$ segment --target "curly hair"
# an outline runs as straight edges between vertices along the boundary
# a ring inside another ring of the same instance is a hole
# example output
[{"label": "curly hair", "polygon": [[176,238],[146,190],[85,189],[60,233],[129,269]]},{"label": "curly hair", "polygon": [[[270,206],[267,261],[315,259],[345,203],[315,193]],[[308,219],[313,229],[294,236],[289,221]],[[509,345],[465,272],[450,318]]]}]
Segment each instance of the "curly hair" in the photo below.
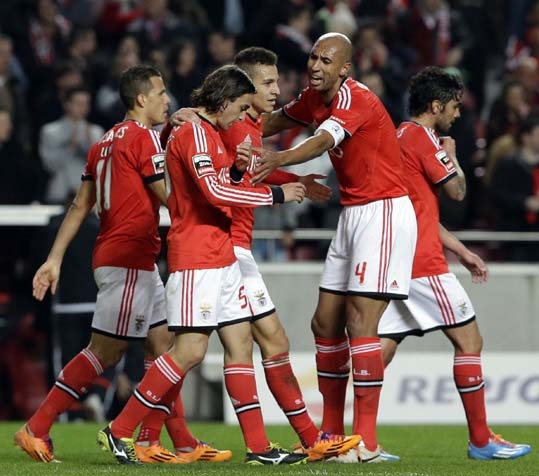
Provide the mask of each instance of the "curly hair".
[{"label": "curly hair", "polygon": [[443,106],[452,100],[460,101],[462,97],[464,86],[462,81],[458,76],[447,73],[441,68],[434,66],[430,66],[423,69],[411,78],[409,90],[410,95],[409,100],[409,112],[412,117],[421,115],[429,110],[432,102],[438,100]]}]

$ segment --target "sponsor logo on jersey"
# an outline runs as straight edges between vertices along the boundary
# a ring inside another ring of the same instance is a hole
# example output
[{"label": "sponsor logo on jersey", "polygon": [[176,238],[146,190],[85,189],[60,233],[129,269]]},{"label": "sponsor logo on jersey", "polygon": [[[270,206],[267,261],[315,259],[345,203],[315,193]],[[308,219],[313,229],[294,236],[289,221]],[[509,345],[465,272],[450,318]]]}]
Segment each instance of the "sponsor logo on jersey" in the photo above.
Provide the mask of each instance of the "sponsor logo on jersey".
[{"label": "sponsor logo on jersey", "polygon": [[155,173],[157,174],[162,173],[164,173],[165,161],[165,154],[163,153],[159,153],[161,154],[156,154],[151,157]]},{"label": "sponsor logo on jersey", "polygon": [[198,154],[192,157],[193,165],[199,179],[200,178],[215,173],[213,166],[212,160],[210,156],[206,154]]},{"label": "sponsor logo on jersey", "polygon": [[436,157],[443,166],[449,172],[454,170],[454,166],[453,163],[447,155],[445,151],[441,150],[435,154]]}]

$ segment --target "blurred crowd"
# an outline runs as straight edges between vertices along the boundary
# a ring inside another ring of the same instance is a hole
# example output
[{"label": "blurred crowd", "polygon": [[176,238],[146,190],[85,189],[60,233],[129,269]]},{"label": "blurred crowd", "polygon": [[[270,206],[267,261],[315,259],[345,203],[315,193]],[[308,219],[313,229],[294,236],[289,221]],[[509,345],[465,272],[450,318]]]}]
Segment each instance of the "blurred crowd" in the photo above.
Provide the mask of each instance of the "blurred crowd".
[{"label": "blurred crowd", "polygon": [[[467,88],[460,116],[449,133],[456,139],[458,158],[468,180],[468,194],[464,203],[441,202],[442,223],[449,229],[477,229],[539,232],[539,1],[526,0],[81,0],[1,0],[0,5],[0,204],[66,204],[79,183],[88,148],[109,128],[125,115],[117,91],[119,73],[140,62],[153,64],[164,74],[172,101],[171,110],[190,105],[190,93],[212,69],[231,62],[237,50],[247,46],[264,46],[279,54],[281,105],[289,101],[306,85],[305,66],[314,39],[326,31],[346,33],[354,44],[353,75],[380,96],[396,124],[407,118],[406,86],[410,77],[425,65],[438,65],[463,78]],[[263,207],[256,212],[256,228],[283,230],[282,240],[271,242],[272,251],[262,239],[252,248],[258,259],[294,260],[324,256],[324,244],[294,242],[291,230],[298,228],[335,228],[340,207],[337,187],[329,204]],[[43,258],[43,231],[14,228],[0,236],[0,316],[11,306],[16,292],[29,296],[29,278]],[[490,245],[483,249],[487,258],[539,262],[539,248],[535,242]],[[267,139],[266,148],[288,148],[310,132],[298,128]],[[327,156],[300,167],[302,173],[327,173],[327,184],[334,186],[336,181]],[[28,348],[39,349],[43,342],[27,342],[23,327],[21,339]]]}]

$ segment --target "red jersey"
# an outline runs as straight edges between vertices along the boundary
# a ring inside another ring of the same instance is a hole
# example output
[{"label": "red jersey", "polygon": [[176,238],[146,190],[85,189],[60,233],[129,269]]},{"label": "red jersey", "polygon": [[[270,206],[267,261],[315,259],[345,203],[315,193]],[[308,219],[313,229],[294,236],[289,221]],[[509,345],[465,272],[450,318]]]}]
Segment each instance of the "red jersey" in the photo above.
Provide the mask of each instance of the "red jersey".
[{"label": "red jersey", "polygon": [[328,152],[338,180],[342,205],[357,205],[388,198],[393,198],[407,195],[407,190],[402,178],[403,168],[393,122],[378,97],[362,84],[348,77],[342,84],[338,92],[329,105],[325,104],[318,92],[308,87],[295,99],[283,108],[283,113],[289,118],[305,125],[312,124],[317,127],[329,118],[341,125],[345,132],[345,139]]},{"label": "red jersey", "polygon": [[93,268],[104,266],[111,266],[152,271],[161,246],[158,230],[160,201],[146,185],[164,177],[164,152],[159,144],[159,133],[135,121],[129,120],[117,124],[106,133],[90,150],[82,179],[94,181],[96,188],[97,209],[100,220],[100,232],[96,240],[93,256]]},{"label": "red jersey", "polygon": [[416,251],[413,263],[412,278],[416,278],[441,274],[449,272],[440,237],[439,226],[439,207],[436,191],[437,187],[455,176],[457,172],[452,162],[442,148],[438,137],[434,130],[422,126],[413,122],[402,122],[397,131],[397,135],[401,148],[409,194],[415,210],[418,227]]},{"label": "red jersey", "polygon": [[252,208],[273,203],[273,194],[268,186],[256,187],[239,186],[221,183],[213,163],[220,166],[231,162],[217,129],[205,119],[199,124],[187,123],[172,131],[167,145],[166,160],[166,178],[170,193],[168,200],[168,206],[171,217],[171,226],[167,237],[169,270],[173,272],[188,269],[208,269],[229,266],[236,260],[230,236],[232,213],[230,207],[248,207]]},{"label": "red jersey", "polygon": [[[236,146],[244,142],[251,142],[253,147],[262,147],[262,121],[261,117],[256,119],[247,114],[244,121],[236,122],[227,130],[221,130],[220,134],[228,153],[229,162],[222,167],[230,167],[233,163],[236,152]],[[247,249],[251,249],[252,233],[254,225],[254,210],[248,208],[234,207],[232,210],[232,222],[231,231],[232,241],[234,246],[240,246]],[[295,174],[277,169],[268,176],[263,182],[273,185],[281,185],[285,183],[297,181],[299,177]],[[256,165],[256,160],[259,156],[254,150],[250,165],[244,176],[243,184],[248,185],[254,169]],[[216,163],[215,168],[220,168]]]}]

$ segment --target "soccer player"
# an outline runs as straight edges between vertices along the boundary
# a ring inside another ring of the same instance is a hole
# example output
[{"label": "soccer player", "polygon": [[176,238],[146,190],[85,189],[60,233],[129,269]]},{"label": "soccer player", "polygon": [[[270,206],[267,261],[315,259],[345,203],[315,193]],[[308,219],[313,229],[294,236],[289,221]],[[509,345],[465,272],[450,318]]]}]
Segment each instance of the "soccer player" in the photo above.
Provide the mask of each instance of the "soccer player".
[{"label": "soccer player", "polygon": [[[150,128],[165,121],[170,100],[159,71],[149,66],[134,66],[122,74],[119,89],[121,98],[127,110],[125,120],[112,128],[91,148],[79,190],[63,221],[46,261],[37,271],[33,280],[33,296],[41,301],[48,289],[54,294],[58,284],[62,262],[66,251],[85,218],[95,205],[100,219],[100,231],[96,241],[93,256],[93,269],[98,290],[90,343],[64,367],[51,391],[33,416],[15,435],[14,442],[37,461],[50,462],[54,460],[52,441],[48,435],[55,418],[68,409],[84,395],[104,369],[114,366],[124,354],[131,339],[146,339],[146,357],[153,360],[167,350],[172,338],[166,327],[164,288],[155,262],[161,246],[158,231],[160,203],[166,202],[164,179],[164,154],[159,142],[159,134]],[[154,447],[148,456],[172,463],[185,463],[163,447]],[[177,400],[178,411],[182,414],[182,402]],[[182,421],[185,433],[190,434]]]},{"label": "soccer player", "polygon": [[526,455],[531,449],[529,445],[510,443],[492,432],[487,423],[485,404],[485,393],[481,362],[482,340],[471,301],[454,274],[449,271],[443,247],[455,253],[460,262],[471,272],[473,282],[485,282],[488,278],[488,269],[481,258],[469,250],[439,223],[438,190],[442,189],[451,199],[462,200],[466,192],[465,178],[456,156],[455,141],[449,137],[439,137],[437,133],[446,133],[459,115],[463,86],[459,79],[436,67],[427,67],[413,77],[410,86],[410,119],[399,126],[397,134],[405,167],[405,177],[418,220],[418,237],[408,300],[392,302],[382,317],[378,329],[381,338],[385,365],[390,363],[400,342],[408,335],[422,335],[426,332],[441,329],[454,346],[453,377],[464,407],[469,433],[468,456],[474,459],[512,459]]},{"label": "soccer player", "polygon": [[[231,233],[232,241],[253,315],[251,327],[254,339],[261,349],[263,367],[267,383],[272,393],[301,440],[302,450],[309,455],[308,461],[315,461],[346,452],[359,444],[359,437],[345,437],[319,431],[307,412],[299,386],[291,366],[289,355],[289,343],[285,330],[280,321],[264,281],[252,254],[251,249],[254,214],[252,209],[233,206]],[[238,145],[244,142],[260,147],[262,143],[262,114],[272,112],[279,93],[278,80],[277,55],[269,50],[258,47],[251,47],[241,51],[235,56],[234,63],[247,73],[255,85],[256,93],[243,121],[236,122],[229,128],[220,132],[221,137],[228,151],[234,153]],[[297,181],[306,185],[306,196],[315,200],[327,200],[331,192],[330,188],[314,181],[325,176],[312,174],[302,177],[278,169],[265,179],[265,184],[276,185]],[[244,182],[248,183],[255,165],[257,156],[253,154],[250,165],[244,176]]]},{"label": "soccer player", "polygon": [[342,419],[351,352],[354,390],[354,416],[352,433],[361,435],[363,439],[358,455],[362,461],[380,461],[386,457],[377,442],[376,421],[384,371],[380,340],[377,335],[378,322],[390,299],[407,299],[416,239],[416,219],[402,176],[403,168],[394,127],[389,115],[378,98],[362,84],[348,77],[351,63],[352,45],[347,37],[338,33],[328,33],[317,39],[310,53],[307,65],[309,84],[298,97],[283,108],[264,117],[263,127],[264,135],[270,135],[290,126],[315,124],[316,130],[313,135],[291,149],[279,152],[263,150],[253,180],[259,182],[278,166],[304,162],[328,151],[337,176],[343,206],[336,233],[329,248],[319,288],[319,300],[311,325],[315,339],[319,389],[325,402],[322,430],[337,434],[344,434]]},{"label": "soccer player", "polygon": [[304,199],[305,187],[299,183],[286,184],[279,187],[239,187],[233,184],[241,182],[241,170],[250,158],[250,145],[239,146],[237,161],[228,171],[221,171],[221,176],[227,175],[231,184],[222,183],[213,165],[214,161],[222,163],[226,150],[217,130],[229,128],[235,121],[243,119],[251,103],[255,88],[248,76],[236,66],[223,66],[207,76],[201,87],[192,93],[193,105],[199,109],[200,123],[187,123],[173,130],[167,145],[166,174],[171,225],[167,239],[170,276],[166,284],[167,316],[170,330],[176,333],[171,349],[155,361],[118,417],[98,434],[98,441],[113,454],[120,463],[129,464],[138,462],[131,437],[141,420],[155,407],[167,412],[181,388],[186,373],[201,362],[207,350],[209,336],[215,328],[224,347],[224,371],[225,385],[237,415],[247,448],[246,463],[251,464],[298,464],[306,461],[307,455],[287,452],[271,444],[265,433],[260,405],[258,400],[252,360],[251,311],[230,237],[231,206],[253,207]]}]

